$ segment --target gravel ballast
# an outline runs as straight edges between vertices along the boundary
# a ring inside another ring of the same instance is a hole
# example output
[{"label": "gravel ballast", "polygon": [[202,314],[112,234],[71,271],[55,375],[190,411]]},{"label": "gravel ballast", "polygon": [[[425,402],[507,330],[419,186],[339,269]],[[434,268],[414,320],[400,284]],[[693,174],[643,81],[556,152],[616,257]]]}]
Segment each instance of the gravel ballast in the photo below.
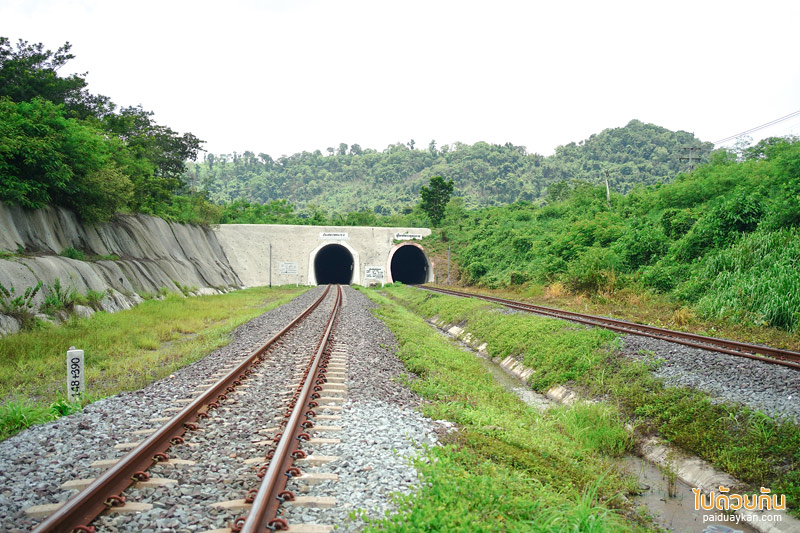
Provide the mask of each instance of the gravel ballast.
[{"label": "gravel ballast", "polygon": [[[395,338],[368,310],[375,305],[355,290],[345,286],[345,302],[336,332],[336,344],[348,353],[347,399],[341,412],[341,432],[313,436],[341,439],[339,444],[313,445],[314,454],[340,456],[335,462],[308,468],[308,472],[331,472],[339,475],[339,481],[326,481],[318,485],[294,487],[299,494],[337,497],[335,509],[295,508],[285,511],[290,523],[336,524],[339,530],[356,530],[364,523],[348,519],[352,511],[363,509],[367,516],[378,518],[392,508],[390,493],[412,491],[419,481],[409,458],[419,455],[422,445],[434,445],[436,423],[421,416],[415,409],[420,399],[396,381],[404,369],[391,350]],[[231,344],[139,391],[121,394],[92,403],[80,413],[29,429],[0,444],[0,529],[6,531],[29,531],[41,519],[31,519],[23,510],[31,506],[65,501],[75,493],[58,488],[64,481],[98,476],[102,471],[88,467],[95,460],[119,458],[126,452],[114,449],[115,444],[143,439],[132,431],[157,427],[147,419],[168,416],[176,398],[190,398],[198,383],[227,364],[243,359],[314,301],[324,289],[316,287],[287,304],[258,317],[237,329]],[[274,416],[282,411],[286,387],[298,356],[310,354],[316,341],[298,340],[304,330],[322,331],[321,317],[292,332],[287,340],[266,359],[261,372],[242,393],[212,414],[216,423],[202,422],[200,431],[190,433],[187,443],[170,449],[170,457],[198,461],[195,465],[180,467],[154,466],[151,475],[178,480],[177,484],[154,488],[128,490],[128,500],[154,504],[153,510],[137,514],[104,516],[95,523],[99,531],[200,531],[227,526],[230,520],[245,513],[212,508],[209,504],[228,499],[240,499],[259,484],[254,465],[245,463],[243,459],[262,456],[267,449],[258,442],[271,437],[262,430],[275,425]],[[328,314],[327,301],[315,315]],[[211,453],[205,444],[216,446]]]},{"label": "gravel ballast", "polygon": [[642,336],[626,335],[623,339],[622,353],[630,358],[654,363],[654,375],[664,378],[669,385],[693,387],[706,392],[714,398],[742,404],[776,418],[800,422],[800,372],[780,365],[765,363],[757,360],[700,349]]}]

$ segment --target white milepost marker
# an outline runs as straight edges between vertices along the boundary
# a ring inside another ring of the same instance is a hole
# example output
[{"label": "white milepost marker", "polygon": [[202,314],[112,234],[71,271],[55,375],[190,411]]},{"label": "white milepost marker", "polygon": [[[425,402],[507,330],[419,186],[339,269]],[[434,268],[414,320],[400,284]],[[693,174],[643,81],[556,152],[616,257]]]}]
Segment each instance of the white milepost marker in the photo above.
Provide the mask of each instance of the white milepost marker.
[{"label": "white milepost marker", "polygon": [[84,355],[84,351],[76,349],[73,345],[67,352],[67,384],[68,400],[71,402],[77,401],[84,392],[85,388]]}]

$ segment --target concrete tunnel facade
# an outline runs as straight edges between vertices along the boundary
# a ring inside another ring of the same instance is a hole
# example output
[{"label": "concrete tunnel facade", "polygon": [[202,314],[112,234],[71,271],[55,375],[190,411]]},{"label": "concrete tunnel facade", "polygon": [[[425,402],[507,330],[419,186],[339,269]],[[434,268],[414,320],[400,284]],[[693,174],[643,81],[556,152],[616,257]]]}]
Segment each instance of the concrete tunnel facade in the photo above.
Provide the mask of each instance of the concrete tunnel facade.
[{"label": "concrete tunnel facade", "polygon": [[427,228],[346,227],[244,224],[223,224],[215,228],[220,243],[232,267],[245,286],[278,285],[294,284],[309,285],[332,283],[368,285],[400,281],[408,284],[434,281],[433,265],[417,241],[432,232]]}]

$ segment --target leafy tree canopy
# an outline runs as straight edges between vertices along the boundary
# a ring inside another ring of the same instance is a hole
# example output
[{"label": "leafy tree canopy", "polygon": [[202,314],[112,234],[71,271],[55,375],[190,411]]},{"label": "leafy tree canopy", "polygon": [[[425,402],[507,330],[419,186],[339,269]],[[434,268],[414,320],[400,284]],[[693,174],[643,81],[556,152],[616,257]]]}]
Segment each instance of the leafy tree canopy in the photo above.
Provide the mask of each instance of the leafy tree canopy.
[{"label": "leafy tree canopy", "polygon": [[118,211],[130,210],[169,217],[194,206],[203,213],[218,213],[218,208],[207,209],[200,204],[207,201],[205,195],[196,195],[185,201],[176,201],[177,195],[189,193],[184,178],[186,161],[195,159],[203,142],[190,133],[180,134],[152,120],[153,113],[139,106],[119,108],[105,96],[90,94],[83,73],[62,77],[57,73],[74,57],[68,42],[53,52],[40,43],[34,44],[21,40],[14,46],[6,37],[0,38],[0,175],[0,198],[33,208],[50,203],[75,208],[84,219],[91,221],[105,220]]},{"label": "leafy tree canopy", "polygon": [[429,186],[423,186],[420,191],[421,199],[421,208],[429,217],[433,226],[438,227],[444,217],[447,204],[453,191],[454,185],[453,180],[446,181],[440,176],[433,176],[430,180]]}]

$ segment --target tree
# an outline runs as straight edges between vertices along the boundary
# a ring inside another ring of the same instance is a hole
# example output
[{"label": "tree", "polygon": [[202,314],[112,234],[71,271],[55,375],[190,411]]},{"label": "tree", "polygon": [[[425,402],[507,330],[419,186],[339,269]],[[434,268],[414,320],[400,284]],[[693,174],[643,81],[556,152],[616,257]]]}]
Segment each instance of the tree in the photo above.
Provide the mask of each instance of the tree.
[{"label": "tree", "polygon": [[131,183],[126,174],[125,163],[132,156],[121,142],[108,136],[101,130],[81,121],[65,117],[61,106],[36,97],[30,101],[16,103],[7,98],[0,98],[0,200],[11,201],[28,208],[39,208],[51,203],[62,205],[76,210],[84,220],[91,222],[106,220],[116,211],[126,207],[131,197]]},{"label": "tree", "polygon": [[421,188],[420,193],[422,200],[420,206],[430,219],[433,226],[438,227],[444,217],[446,207],[454,188],[454,184],[453,179],[446,181],[440,176],[434,176],[430,178],[429,185]]},{"label": "tree", "polygon": [[[129,208],[158,215],[169,215],[165,210],[176,194],[186,191],[185,182],[186,160],[195,160],[203,141],[190,133],[180,134],[151,120],[153,113],[136,106],[118,109],[109,98],[88,93],[85,73],[61,77],[57,73],[73,56],[68,42],[53,52],[40,43],[34,44],[21,40],[14,47],[6,37],[0,37],[0,114],[4,115],[0,129],[0,173],[4,177],[0,187],[0,197],[33,208],[52,203],[74,208],[87,221],[105,220],[116,210]],[[214,158],[208,158],[209,167],[213,166]]]},{"label": "tree", "polygon": [[59,77],[56,72],[75,56],[70,53],[71,45],[68,41],[55,51],[46,50],[42,43],[31,44],[20,39],[14,48],[8,38],[0,36],[0,96],[5,96],[16,102],[29,101],[37,97],[59,104],[64,104],[69,116],[83,119],[92,116],[101,116],[113,110],[113,105],[107,97],[100,95],[92,95],[86,89],[87,83],[84,78],[85,74],[73,74],[68,77]]},{"label": "tree", "polygon": [[108,132],[115,135],[126,144],[136,160],[145,160],[151,164],[141,169],[131,164],[127,169],[134,186],[133,207],[144,212],[158,214],[160,205],[168,203],[171,197],[185,185],[185,161],[196,159],[202,141],[190,133],[179,134],[168,127],[159,125],[152,120],[153,112],[143,110],[141,106],[122,108],[119,113],[110,114],[104,118],[103,125]]}]

